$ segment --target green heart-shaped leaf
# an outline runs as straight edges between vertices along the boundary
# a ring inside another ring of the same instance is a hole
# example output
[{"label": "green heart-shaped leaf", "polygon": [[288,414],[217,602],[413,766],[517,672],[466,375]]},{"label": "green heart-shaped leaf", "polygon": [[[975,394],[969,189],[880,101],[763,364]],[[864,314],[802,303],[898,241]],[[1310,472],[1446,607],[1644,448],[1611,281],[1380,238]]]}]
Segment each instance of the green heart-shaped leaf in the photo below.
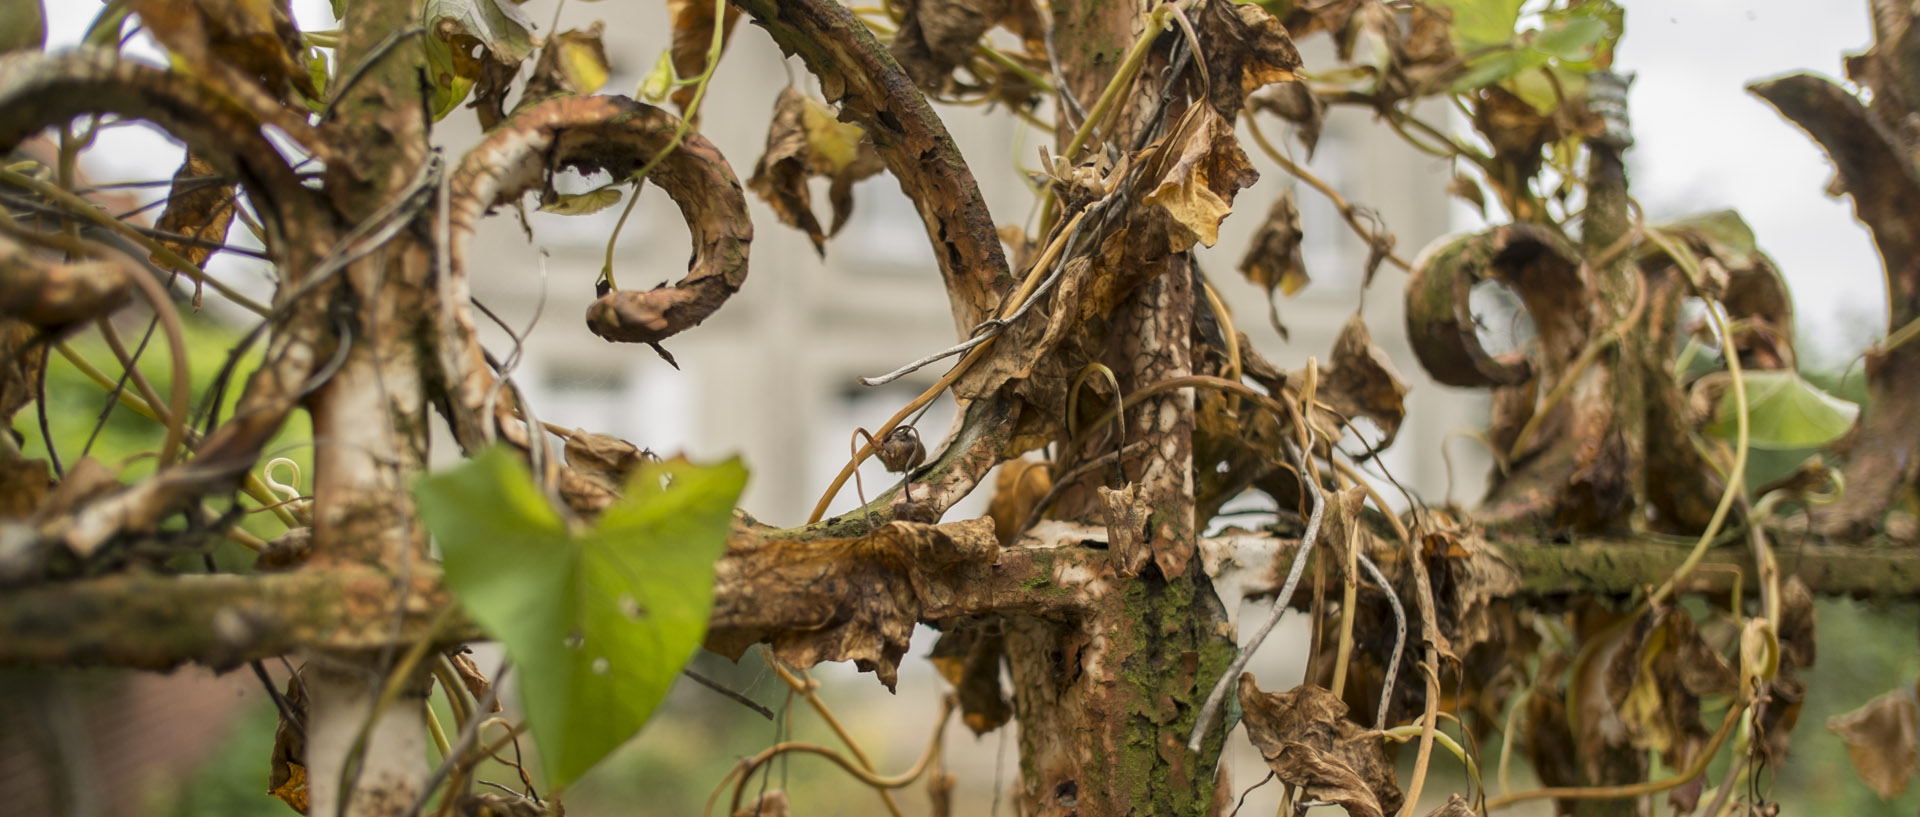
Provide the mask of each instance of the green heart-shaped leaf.
[{"label": "green heart-shaped leaf", "polygon": [[445,580],[468,613],[505,646],[519,673],[521,698],[551,786],[561,788],[572,782],[641,729],[703,637],[712,603],[713,568],[724,549],[733,507],[747,476],[738,460],[702,467],[681,459],[641,465],[623,495],[590,531],[572,532],[540,492],[524,464],[511,451],[495,446],[457,467],[420,479],[415,488],[421,516],[444,550]]},{"label": "green heart-shaped leaf", "polygon": [[[1851,428],[1859,412],[1857,404],[1835,397],[1813,385],[1792,370],[1763,370],[1743,373],[1747,395],[1750,447],[1772,450],[1817,449],[1836,440]],[[1737,408],[1730,385],[1721,395],[1717,418],[1707,429],[1709,433],[1727,440],[1736,439]]]}]

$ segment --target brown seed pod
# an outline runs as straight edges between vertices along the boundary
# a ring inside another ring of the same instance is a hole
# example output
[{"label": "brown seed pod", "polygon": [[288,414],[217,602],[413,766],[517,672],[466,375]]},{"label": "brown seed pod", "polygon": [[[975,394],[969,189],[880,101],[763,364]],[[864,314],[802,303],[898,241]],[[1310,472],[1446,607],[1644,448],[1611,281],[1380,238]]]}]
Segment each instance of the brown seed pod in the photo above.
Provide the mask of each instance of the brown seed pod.
[{"label": "brown seed pod", "polygon": [[879,445],[877,456],[889,472],[896,473],[906,472],[919,466],[925,461],[926,451],[916,431],[912,426],[902,426],[894,429]]}]

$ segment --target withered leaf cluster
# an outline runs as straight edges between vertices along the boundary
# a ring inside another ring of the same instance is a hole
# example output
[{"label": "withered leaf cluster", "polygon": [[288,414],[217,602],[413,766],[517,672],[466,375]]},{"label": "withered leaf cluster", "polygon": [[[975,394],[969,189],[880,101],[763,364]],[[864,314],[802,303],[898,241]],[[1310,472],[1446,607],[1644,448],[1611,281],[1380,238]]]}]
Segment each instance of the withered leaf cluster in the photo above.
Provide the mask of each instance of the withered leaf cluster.
[{"label": "withered leaf cluster", "polygon": [[1302,799],[1338,804],[1354,817],[1382,817],[1399,809],[1404,799],[1380,735],[1347,719],[1347,707],[1330,692],[1318,686],[1303,685],[1286,692],[1270,693],[1260,690],[1252,673],[1240,676],[1238,693],[1248,737],[1283,783],[1302,789]]},{"label": "withered leaf cluster", "polygon": [[[789,85],[778,95],[764,153],[756,165],[748,186],[774,209],[781,221],[806,233],[817,251],[824,257],[826,239],[840,231],[853,211],[852,185],[886,169],[871,141],[860,126],[840,121],[831,108]],[[830,179],[829,196],[832,212],[831,226],[823,230],[813,210],[808,181],[813,178]]]}]

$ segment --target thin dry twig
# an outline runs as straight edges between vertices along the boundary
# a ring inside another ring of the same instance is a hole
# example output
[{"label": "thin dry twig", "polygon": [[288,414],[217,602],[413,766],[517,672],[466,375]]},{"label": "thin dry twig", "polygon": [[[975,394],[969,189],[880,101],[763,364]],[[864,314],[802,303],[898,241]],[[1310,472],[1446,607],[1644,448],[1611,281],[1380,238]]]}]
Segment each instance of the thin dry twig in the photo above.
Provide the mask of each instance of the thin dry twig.
[{"label": "thin dry twig", "polygon": [[[1198,753],[1205,734],[1219,711],[1228,691],[1269,634],[1283,616],[1297,587],[1320,530],[1326,502],[1322,491],[1311,474],[1306,455],[1290,440],[1283,440],[1283,449],[1296,464],[1312,501],[1309,517],[1287,577],[1268,616],[1217,682],[1199,713],[1188,742],[1188,751]],[[1310,445],[1312,440],[1312,430],[1304,426]]]}]

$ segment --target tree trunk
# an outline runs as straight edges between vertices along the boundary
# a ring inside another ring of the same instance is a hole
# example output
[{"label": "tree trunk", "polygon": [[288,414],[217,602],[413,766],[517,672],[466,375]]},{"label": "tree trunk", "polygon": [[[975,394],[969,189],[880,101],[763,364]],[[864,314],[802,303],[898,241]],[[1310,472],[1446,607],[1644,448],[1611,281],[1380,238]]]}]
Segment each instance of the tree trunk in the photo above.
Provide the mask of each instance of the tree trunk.
[{"label": "tree trunk", "polygon": [[[1225,613],[1196,561],[1192,448],[1195,403],[1191,392],[1177,389],[1126,411],[1126,440],[1145,442],[1139,453],[1122,458],[1120,469],[1147,512],[1143,545],[1136,550],[1115,546],[1108,553],[1121,588],[1107,594],[1083,617],[1065,623],[1023,617],[1007,623],[1007,650],[1020,729],[1023,813],[1037,815],[1216,814],[1223,805],[1224,778],[1215,779],[1225,730],[1215,725],[1196,755],[1185,747],[1199,709],[1235,652],[1225,628]],[[1191,346],[1194,280],[1184,254],[1145,261],[1158,267],[1114,312],[1102,362],[1113,371],[1123,393],[1193,373]],[[1145,17],[1139,4],[1060,1],[1053,4],[1054,44],[1068,88],[1088,107],[1113,77]],[[1063,493],[1055,515],[1097,525],[1105,521],[1096,491],[1114,472],[1102,467]],[[1121,100],[1114,132],[1100,134],[1107,141],[1126,146],[1142,128],[1162,133],[1181,111],[1171,107],[1162,122],[1143,122],[1128,108],[1154,96],[1137,92]],[[1152,66],[1142,71],[1138,87],[1158,90]],[[1105,453],[1082,451],[1086,459]],[[1071,134],[1058,134],[1063,147]]]},{"label": "tree trunk", "polygon": [[[354,305],[333,341],[349,345],[338,371],[310,398],[315,448],[313,555],[308,568],[367,566],[389,572],[403,588],[411,571],[426,568],[425,535],[413,511],[409,484],[426,465],[428,432],[422,364],[432,353],[419,347],[422,320],[437,313],[431,281],[434,252],[416,229],[406,230],[329,281],[306,283],[333,288],[333,300]],[[427,691],[426,661],[397,667],[395,649],[375,652],[310,653],[304,676],[310,700],[308,758],[313,815],[379,817],[406,814],[426,791],[424,699]],[[410,194],[407,187],[429,156],[419,47],[373,51],[389,34],[418,24],[418,4],[388,0],[363,0],[346,6],[340,61],[350,67],[373,61],[364,78],[337,101],[339,112],[330,130],[344,158],[327,166],[325,191],[341,222],[350,227],[369,222]],[[382,691],[395,683],[401,694],[382,702]],[[429,208],[398,216],[412,222]],[[412,677],[389,679],[398,670]]]}]

